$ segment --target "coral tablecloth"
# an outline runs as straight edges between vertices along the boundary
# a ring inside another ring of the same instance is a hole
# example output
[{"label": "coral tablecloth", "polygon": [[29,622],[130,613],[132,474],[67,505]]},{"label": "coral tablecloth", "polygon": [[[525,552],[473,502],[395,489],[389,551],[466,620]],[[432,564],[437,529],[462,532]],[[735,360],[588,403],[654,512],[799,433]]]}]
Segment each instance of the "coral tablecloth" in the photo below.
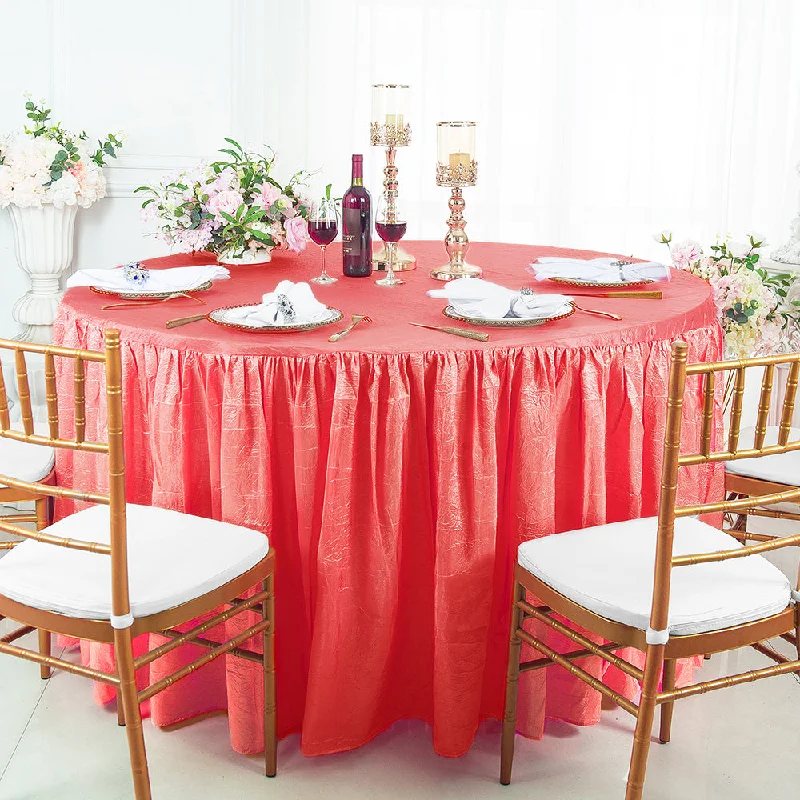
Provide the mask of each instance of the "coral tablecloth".
[{"label": "coral tablecloth", "polygon": [[[335,327],[292,335],[242,333],[202,322],[167,331],[165,320],[198,312],[199,306],[184,298],[137,310],[100,311],[107,299],[81,287],[66,292],[53,330],[56,344],[100,349],[105,326],[122,330],[128,499],[251,526],[267,533],[277,552],[277,658],[279,735],[301,731],[304,754],[323,754],[358,747],[399,718],[416,717],[431,722],[436,752],[454,757],[468,750],[480,719],[502,715],[511,568],[519,542],[558,531],[656,513],[670,343],[677,337],[689,342],[691,361],[719,358],[722,339],[708,285],[691,275],[676,272],[661,301],[580,298],[582,305],[621,313],[623,323],[583,314],[531,329],[493,330],[486,344],[412,327],[407,321],[446,325],[441,302],[423,294],[436,284],[427,273],[445,257],[440,242],[407,242],[420,264],[399,289],[377,287],[372,279],[347,279],[314,290],[320,299],[349,313],[367,313],[374,319],[335,345],[326,340]],[[160,726],[212,709],[228,708],[233,748],[247,753],[262,749],[260,678],[253,664],[224,658],[152,699],[149,713]],[[519,730],[539,736],[546,715],[590,725],[600,717],[599,695],[557,668],[522,675]],[[314,247],[299,257],[278,252],[268,266],[232,267],[232,278],[203,293],[208,308],[256,301],[280,279],[307,280],[319,270],[319,253]],[[513,287],[534,283],[524,269],[535,256],[576,254],[562,249],[501,244],[473,244],[469,259],[485,267],[485,277]],[[59,450],[57,466],[60,481],[88,488],[105,486],[102,457]],[[704,499],[722,492],[721,471],[713,466],[689,473],[683,487],[688,496]],[[89,372],[87,435],[103,433],[100,381]],[[685,435],[697,439],[699,397],[691,392],[686,405]],[[621,673],[592,662],[604,679],[632,696],[636,690]],[[207,256],[176,256],[149,262],[154,267],[211,261]],[[108,648],[83,643],[84,658],[97,664],[111,658]],[[139,677],[151,681],[193,652],[185,653]],[[72,376],[62,375],[58,392],[69,397]],[[330,247],[328,263],[338,267],[338,246]],[[105,687],[96,688],[101,701],[110,699]]]}]

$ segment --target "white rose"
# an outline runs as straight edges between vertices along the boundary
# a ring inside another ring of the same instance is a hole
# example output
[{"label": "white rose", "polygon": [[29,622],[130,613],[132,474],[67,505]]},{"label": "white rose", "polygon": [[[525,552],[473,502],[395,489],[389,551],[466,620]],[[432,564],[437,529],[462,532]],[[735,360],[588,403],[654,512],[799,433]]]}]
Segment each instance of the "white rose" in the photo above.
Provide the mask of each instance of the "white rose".
[{"label": "white rose", "polygon": [[743,258],[751,251],[751,246],[749,242],[732,241],[727,244],[727,252],[732,258],[739,259]]},{"label": "white rose", "polygon": [[669,229],[664,229],[657,233],[653,234],[653,239],[658,243],[670,244],[672,237],[672,231]]},{"label": "white rose", "polygon": [[767,245],[766,235],[760,232],[752,231],[748,235],[751,245],[755,248],[759,248],[763,247]]}]

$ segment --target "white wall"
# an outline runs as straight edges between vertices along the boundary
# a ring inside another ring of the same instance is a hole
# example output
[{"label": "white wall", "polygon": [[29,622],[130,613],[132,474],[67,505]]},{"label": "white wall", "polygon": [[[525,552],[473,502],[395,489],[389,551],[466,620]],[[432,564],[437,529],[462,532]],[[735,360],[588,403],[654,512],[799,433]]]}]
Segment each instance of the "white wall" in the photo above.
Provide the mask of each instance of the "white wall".
[{"label": "white wall", "polygon": [[[45,96],[56,120],[97,137],[121,128],[129,132],[129,143],[113,166],[107,169],[108,197],[87,210],[79,209],[74,267],[104,267],[167,252],[165,245],[144,235],[139,218],[140,201],[132,191],[168,171],[214,153],[222,139],[241,128],[238,109],[243,105],[240,55],[243,50],[242,3],[207,0],[140,0],[134,5],[112,7],[102,0],[7,0],[2,5],[3,28],[16,34],[4,37],[0,91],[0,130],[19,128],[25,121],[23,91],[30,91],[35,99]],[[17,332],[9,313],[14,299],[25,291],[25,277],[15,264],[10,216],[1,212],[0,227],[0,335]]]},{"label": "white wall", "polygon": [[[215,154],[224,136],[272,144],[279,156],[279,176],[303,167],[319,170],[314,186],[332,181],[338,194],[347,186],[350,153],[364,152],[369,187],[379,189],[383,154],[367,144],[371,82],[404,81],[412,84],[414,142],[398,156],[401,192],[410,210],[409,238],[437,238],[444,235],[447,191],[434,185],[435,121],[469,117],[479,121],[480,184],[465,193],[470,236],[475,240],[527,241],[664,257],[649,235],[662,227],[707,241],[718,231],[763,230],[776,245],[786,239],[800,188],[794,167],[800,156],[800,48],[800,4],[795,0],[676,0],[641,3],[624,0],[195,0],[143,0],[119,6],[98,0],[2,0],[3,41],[0,89],[0,131],[19,127],[24,121],[23,92],[47,98],[57,120],[99,136],[123,127],[131,137],[118,162],[108,170],[109,197],[79,215],[75,267],[105,267],[165,252],[159,241],[144,237],[133,189],[169,170]],[[25,288],[25,278],[14,262],[9,215],[0,211],[0,336],[15,332],[9,308]]]}]

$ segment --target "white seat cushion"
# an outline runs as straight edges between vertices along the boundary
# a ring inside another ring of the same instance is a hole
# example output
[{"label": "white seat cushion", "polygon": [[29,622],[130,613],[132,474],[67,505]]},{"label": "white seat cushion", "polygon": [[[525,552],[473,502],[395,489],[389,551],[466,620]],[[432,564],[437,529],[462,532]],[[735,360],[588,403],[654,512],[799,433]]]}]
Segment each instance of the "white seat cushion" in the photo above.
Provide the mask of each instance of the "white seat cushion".
[{"label": "white seat cushion", "polygon": [[[18,441],[11,439],[0,437],[0,474],[20,480],[31,482],[39,481],[46,477],[52,469],[54,464],[54,448]],[[35,431],[47,435],[46,431]]]},{"label": "white seat cushion", "polygon": [[[207,593],[248,570],[260,561],[269,551],[268,539],[262,533],[228,523],[202,518],[165,509],[127,504],[128,559],[131,611],[134,617],[142,617],[171,608]],[[93,619],[109,619],[111,614],[111,557],[27,540],[9,552],[0,562],[0,595],[30,606],[74,617]],[[45,530],[53,535],[108,543],[110,539],[108,506],[95,506],[65,518]]]},{"label": "white seat cushion", "polygon": [[[726,471],[730,473],[776,483],[800,486],[800,450],[754,458],[748,458],[726,462]],[[755,427],[741,429],[739,440],[739,449],[747,449],[752,448],[755,438]],[[764,442],[765,446],[778,444],[779,426],[768,426]],[[800,429],[791,427],[788,442],[800,440]]]},{"label": "white seat cushion", "polygon": [[[607,618],[641,630],[648,629],[651,608],[657,525],[657,517],[604,525],[539,538],[520,545],[518,552],[520,565],[558,592],[587,609]],[[791,600],[789,581],[782,572],[760,555],[724,561],[673,568],[671,584],[669,630],[674,637],[722,629],[767,617],[785,609]],[[729,535],[693,518],[682,518],[675,521],[674,555],[709,552],[740,547],[740,543]]]}]

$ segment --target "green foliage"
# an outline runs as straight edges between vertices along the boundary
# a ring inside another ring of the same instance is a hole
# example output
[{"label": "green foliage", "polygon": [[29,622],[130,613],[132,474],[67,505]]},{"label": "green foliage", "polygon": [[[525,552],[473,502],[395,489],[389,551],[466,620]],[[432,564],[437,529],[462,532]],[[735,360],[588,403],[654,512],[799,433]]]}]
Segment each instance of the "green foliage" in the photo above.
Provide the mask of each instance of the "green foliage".
[{"label": "green foliage", "polygon": [[[50,185],[61,178],[64,172],[76,166],[82,160],[77,143],[89,139],[85,130],[76,136],[65,130],[60,122],[53,124],[50,116],[52,112],[43,101],[39,105],[28,99],[25,105],[27,118],[32,121],[32,127],[24,126],[25,132],[35,138],[44,137],[58,143],[62,149],[58,151],[50,168],[50,180],[45,186]],[[117,151],[124,145],[115,134],[109,134],[105,140],[98,140],[98,149],[90,158],[100,167],[105,166],[105,155],[116,158]]]},{"label": "green foliage", "polygon": [[[211,238],[206,248],[218,253],[224,252],[233,255],[243,254],[254,241],[270,247],[278,246],[281,242],[270,233],[269,226],[275,223],[282,224],[290,210],[307,220],[310,211],[300,195],[300,187],[305,184],[308,174],[304,169],[296,172],[284,186],[272,176],[275,159],[274,151],[267,147],[261,153],[248,150],[233,138],[225,138],[226,146],[219,150],[220,157],[205,168],[182,173],[155,186],[143,186],[136,189],[147,196],[142,205],[143,209],[153,203],[164,238],[171,242],[183,241],[185,232],[201,229]],[[217,217],[209,208],[209,202],[213,193],[209,187],[223,174],[235,173],[234,187],[242,195],[242,204],[232,213],[220,211]],[[256,202],[262,188],[268,185],[275,187],[283,199],[272,204],[271,209],[262,209]]]}]

